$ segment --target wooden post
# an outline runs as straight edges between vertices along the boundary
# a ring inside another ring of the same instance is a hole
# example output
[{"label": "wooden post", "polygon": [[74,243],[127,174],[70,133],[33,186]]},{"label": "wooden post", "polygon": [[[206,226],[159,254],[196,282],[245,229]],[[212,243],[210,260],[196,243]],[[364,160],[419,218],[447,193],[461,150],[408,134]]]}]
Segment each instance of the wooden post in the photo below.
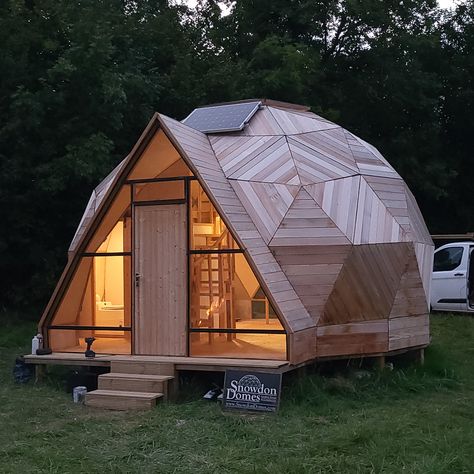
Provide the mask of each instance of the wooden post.
[{"label": "wooden post", "polygon": [[[208,279],[208,288],[209,302],[208,327],[213,328],[214,313],[212,305],[213,303],[213,282],[212,255],[208,253],[207,259],[207,263],[208,269],[207,267]],[[213,341],[213,333],[208,333],[208,341],[211,345]]]},{"label": "wooden post", "polygon": [[385,367],[385,356],[377,356],[376,358],[375,356],[374,364],[377,371],[382,371]]},{"label": "wooden post", "polygon": [[43,381],[46,373],[46,366],[42,364],[36,364],[35,367],[35,384],[39,383]]},{"label": "wooden post", "polygon": [[421,366],[425,365],[424,364],[424,348],[421,348],[414,351],[413,352],[414,359],[415,363]]}]

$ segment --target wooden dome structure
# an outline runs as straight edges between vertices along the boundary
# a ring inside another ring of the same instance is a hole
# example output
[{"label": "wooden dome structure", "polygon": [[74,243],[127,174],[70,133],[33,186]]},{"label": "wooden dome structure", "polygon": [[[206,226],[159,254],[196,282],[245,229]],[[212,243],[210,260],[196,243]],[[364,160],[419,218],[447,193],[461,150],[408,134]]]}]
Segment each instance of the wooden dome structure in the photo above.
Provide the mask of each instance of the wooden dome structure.
[{"label": "wooden dome structure", "polygon": [[[94,191],[70,248],[70,259],[39,326],[54,351],[78,350],[81,338],[92,335],[107,342],[123,337],[126,349],[118,353],[285,359],[295,364],[325,357],[377,355],[429,344],[429,297],[433,252],[433,244],[416,201],[404,181],[376,148],[345,129],[297,105],[265,100],[249,100],[198,109],[181,122],[156,113],[130,154]],[[107,273],[120,273],[121,297],[114,306],[112,296],[107,296],[105,267],[114,257],[121,261]],[[110,319],[115,307],[121,321]],[[151,286],[144,293],[148,274]],[[104,346],[104,351],[114,352],[113,346]]]}]

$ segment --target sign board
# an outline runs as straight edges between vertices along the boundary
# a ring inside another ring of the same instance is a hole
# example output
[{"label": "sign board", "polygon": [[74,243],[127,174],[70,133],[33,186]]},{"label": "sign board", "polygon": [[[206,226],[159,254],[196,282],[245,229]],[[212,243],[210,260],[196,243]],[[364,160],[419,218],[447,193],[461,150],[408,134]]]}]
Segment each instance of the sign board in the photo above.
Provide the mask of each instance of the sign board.
[{"label": "sign board", "polygon": [[223,405],[224,409],[264,412],[276,412],[278,408],[280,398],[282,374],[236,370],[227,370],[225,374],[223,401]]}]

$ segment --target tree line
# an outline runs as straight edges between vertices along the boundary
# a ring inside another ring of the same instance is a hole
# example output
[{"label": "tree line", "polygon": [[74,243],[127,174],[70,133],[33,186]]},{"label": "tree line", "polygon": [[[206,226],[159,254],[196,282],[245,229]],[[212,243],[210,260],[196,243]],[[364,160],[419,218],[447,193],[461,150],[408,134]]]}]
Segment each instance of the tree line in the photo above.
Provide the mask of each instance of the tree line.
[{"label": "tree line", "polygon": [[37,314],[48,298],[65,263],[67,249],[92,189],[126,155],[155,110],[180,120],[198,105],[246,98],[263,97],[308,105],[317,113],[344,126],[379,148],[410,186],[419,203],[432,233],[474,231],[474,174],[470,136],[474,129],[474,0],[462,2],[452,11],[441,10],[435,0],[275,0],[199,1],[194,8],[171,0],[6,0],[0,3],[0,237],[1,309],[31,310]]}]

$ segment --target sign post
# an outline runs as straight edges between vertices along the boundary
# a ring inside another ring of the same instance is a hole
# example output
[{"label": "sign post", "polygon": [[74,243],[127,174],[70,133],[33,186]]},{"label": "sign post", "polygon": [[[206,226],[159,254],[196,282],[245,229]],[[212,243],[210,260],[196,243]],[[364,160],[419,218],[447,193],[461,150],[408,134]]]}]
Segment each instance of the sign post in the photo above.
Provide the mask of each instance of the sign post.
[{"label": "sign post", "polygon": [[282,374],[236,370],[226,370],[224,386],[223,407],[227,410],[237,410],[263,412],[276,412],[278,408],[280,399]]}]

